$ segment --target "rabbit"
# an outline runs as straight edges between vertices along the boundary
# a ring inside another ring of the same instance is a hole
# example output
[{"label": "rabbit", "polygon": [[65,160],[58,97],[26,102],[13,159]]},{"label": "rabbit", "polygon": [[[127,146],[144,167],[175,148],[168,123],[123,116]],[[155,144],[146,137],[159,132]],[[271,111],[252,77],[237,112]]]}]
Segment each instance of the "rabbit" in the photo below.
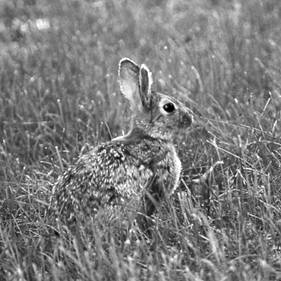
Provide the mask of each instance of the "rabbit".
[{"label": "rabbit", "polygon": [[94,148],[79,158],[73,167],[66,171],[58,180],[53,189],[51,207],[55,210],[57,218],[64,223],[69,224],[84,221],[89,217],[93,218],[100,212],[106,210],[105,217],[108,221],[118,215],[135,219],[137,212],[150,217],[166,195],[170,196],[178,186],[181,172],[181,163],[172,140],[181,130],[186,130],[192,123],[193,118],[190,110],[176,99],[152,90],[152,74],[145,64],[138,65],[130,59],[124,58],[120,60],[118,74],[120,89],[122,94],[129,102],[132,111],[131,126],[129,131],[126,135],[115,138]]}]

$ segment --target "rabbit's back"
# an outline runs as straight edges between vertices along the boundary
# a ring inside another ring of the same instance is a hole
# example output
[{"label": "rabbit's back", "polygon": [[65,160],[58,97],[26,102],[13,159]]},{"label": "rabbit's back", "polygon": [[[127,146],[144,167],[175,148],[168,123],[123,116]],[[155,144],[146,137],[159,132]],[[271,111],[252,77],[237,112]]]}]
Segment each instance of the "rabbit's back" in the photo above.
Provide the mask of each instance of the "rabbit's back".
[{"label": "rabbit's back", "polygon": [[150,166],[150,163],[146,163],[133,151],[129,145],[119,142],[110,142],[98,146],[79,158],[76,164],[65,172],[59,179],[54,188],[53,201],[53,206],[58,216],[68,222],[76,220],[80,213],[82,217],[95,215],[100,208],[116,206],[133,206],[137,207],[147,185],[153,176],[153,172]]}]

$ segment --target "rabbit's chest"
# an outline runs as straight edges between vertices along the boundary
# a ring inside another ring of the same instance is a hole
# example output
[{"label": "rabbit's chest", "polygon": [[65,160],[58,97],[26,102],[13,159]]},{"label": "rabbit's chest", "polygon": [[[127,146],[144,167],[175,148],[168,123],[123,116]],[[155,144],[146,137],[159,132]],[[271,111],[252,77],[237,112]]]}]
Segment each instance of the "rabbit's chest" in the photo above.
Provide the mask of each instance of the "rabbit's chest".
[{"label": "rabbit's chest", "polygon": [[159,179],[163,184],[167,190],[168,194],[172,194],[177,187],[179,183],[180,176],[181,170],[182,169],[181,162],[176,152],[174,147],[171,147],[165,158],[156,165],[156,169]]}]

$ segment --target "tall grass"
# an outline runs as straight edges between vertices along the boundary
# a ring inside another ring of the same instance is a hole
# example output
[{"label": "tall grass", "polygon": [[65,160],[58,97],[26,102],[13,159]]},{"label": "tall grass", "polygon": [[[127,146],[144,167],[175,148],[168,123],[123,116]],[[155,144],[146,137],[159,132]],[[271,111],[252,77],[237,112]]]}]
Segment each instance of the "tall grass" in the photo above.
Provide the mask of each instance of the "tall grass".
[{"label": "tall grass", "polygon": [[[280,224],[281,220],[280,199],[281,194],[280,89],[281,46],[280,25],[281,3],[277,0],[219,1],[203,0],[109,1],[4,1],[0,2],[0,214],[0,280],[281,280]],[[195,123],[191,130],[175,140],[183,163],[182,183],[170,200],[164,204],[154,217],[150,237],[143,233],[136,226],[124,233],[117,227],[104,225],[98,219],[80,228],[85,249],[81,252],[74,238],[65,231],[60,237],[49,235],[49,219],[45,212],[53,185],[58,175],[88,148],[125,132],[128,128],[130,113],[120,94],[116,79],[118,60],[125,56],[147,65],[153,70],[155,87],[179,98],[195,112]],[[33,24],[38,18],[50,21],[49,28],[41,31]]]}]

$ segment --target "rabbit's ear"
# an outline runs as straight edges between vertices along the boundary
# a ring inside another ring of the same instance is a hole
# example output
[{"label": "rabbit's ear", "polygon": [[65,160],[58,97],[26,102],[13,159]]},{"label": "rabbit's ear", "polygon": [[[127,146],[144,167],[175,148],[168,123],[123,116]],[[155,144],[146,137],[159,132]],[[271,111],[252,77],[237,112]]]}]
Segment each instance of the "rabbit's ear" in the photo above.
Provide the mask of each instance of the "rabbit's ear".
[{"label": "rabbit's ear", "polygon": [[140,69],[138,65],[134,62],[128,58],[124,58],[120,60],[118,73],[119,79],[120,89],[122,93],[129,101],[133,110],[139,109],[139,111],[142,107],[142,102],[140,98],[139,91],[139,75]]},{"label": "rabbit's ear", "polygon": [[151,86],[153,82],[151,73],[147,66],[144,64],[142,64],[140,68],[139,75],[139,82],[140,96],[143,104],[148,110],[151,106]]}]

